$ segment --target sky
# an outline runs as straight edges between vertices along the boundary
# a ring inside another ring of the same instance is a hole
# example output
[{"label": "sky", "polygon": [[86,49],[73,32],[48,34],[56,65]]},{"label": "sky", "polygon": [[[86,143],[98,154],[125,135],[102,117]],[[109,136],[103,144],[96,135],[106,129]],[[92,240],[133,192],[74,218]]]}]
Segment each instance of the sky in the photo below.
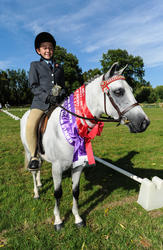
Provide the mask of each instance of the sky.
[{"label": "sky", "polygon": [[77,57],[79,61],[79,65],[83,72],[95,68],[101,68],[101,63],[102,55],[110,49],[124,49],[134,56],[140,56],[144,62],[145,75],[144,79],[150,82],[153,88],[159,85],[163,85],[163,0],[71,0],[0,0],[0,70],[13,69],[24,69],[29,72],[30,61],[40,60],[34,49],[34,40],[37,34],[44,31],[49,32],[54,35],[57,45],[65,48],[69,54],[70,52]]}]

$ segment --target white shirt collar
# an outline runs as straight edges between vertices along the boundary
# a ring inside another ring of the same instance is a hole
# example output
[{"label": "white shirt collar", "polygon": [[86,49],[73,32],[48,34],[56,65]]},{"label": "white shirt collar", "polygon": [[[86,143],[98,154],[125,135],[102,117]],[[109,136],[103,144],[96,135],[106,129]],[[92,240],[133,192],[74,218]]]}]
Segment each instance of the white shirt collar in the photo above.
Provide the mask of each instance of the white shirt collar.
[{"label": "white shirt collar", "polygon": [[44,58],[44,60],[47,64],[51,63],[53,66],[53,61],[49,60],[45,60]]}]

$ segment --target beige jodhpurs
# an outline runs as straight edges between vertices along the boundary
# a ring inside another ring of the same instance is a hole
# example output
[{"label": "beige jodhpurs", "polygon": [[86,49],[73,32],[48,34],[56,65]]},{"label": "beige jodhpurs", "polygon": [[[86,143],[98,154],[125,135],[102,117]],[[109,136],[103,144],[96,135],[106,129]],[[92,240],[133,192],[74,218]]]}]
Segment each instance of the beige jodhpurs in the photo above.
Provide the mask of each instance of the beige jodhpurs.
[{"label": "beige jodhpurs", "polygon": [[43,111],[39,109],[31,109],[29,116],[27,120],[26,131],[26,135],[27,143],[29,148],[30,154],[31,152],[31,157],[34,157],[37,143],[37,128],[39,121],[41,117],[44,112],[45,111]]}]

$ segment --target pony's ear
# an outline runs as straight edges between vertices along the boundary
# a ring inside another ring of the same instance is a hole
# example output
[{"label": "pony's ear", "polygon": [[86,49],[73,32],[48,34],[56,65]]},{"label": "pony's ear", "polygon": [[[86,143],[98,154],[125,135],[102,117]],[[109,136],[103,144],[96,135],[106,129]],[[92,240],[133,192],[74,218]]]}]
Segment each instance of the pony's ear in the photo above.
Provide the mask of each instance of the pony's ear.
[{"label": "pony's ear", "polygon": [[104,79],[106,80],[113,76],[114,74],[115,76],[115,71],[117,74],[116,69],[118,65],[118,62],[115,62],[110,68],[108,72],[104,75]]},{"label": "pony's ear", "polygon": [[122,75],[124,70],[128,67],[128,63],[124,68],[121,69],[117,72],[115,73],[118,75]]}]

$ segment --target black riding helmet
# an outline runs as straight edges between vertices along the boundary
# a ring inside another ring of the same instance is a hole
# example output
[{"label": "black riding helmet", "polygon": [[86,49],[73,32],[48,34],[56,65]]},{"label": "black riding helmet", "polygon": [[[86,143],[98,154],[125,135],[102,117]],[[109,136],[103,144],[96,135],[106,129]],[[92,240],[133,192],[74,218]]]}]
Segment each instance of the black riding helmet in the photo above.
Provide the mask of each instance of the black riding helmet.
[{"label": "black riding helmet", "polygon": [[38,34],[35,39],[35,50],[39,48],[40,48],[41,43],[46,42],[50,42],[54,45],[53,46],[55,50],[56,42],[54,38],[50,33],[46,32],[42,32]]}]

